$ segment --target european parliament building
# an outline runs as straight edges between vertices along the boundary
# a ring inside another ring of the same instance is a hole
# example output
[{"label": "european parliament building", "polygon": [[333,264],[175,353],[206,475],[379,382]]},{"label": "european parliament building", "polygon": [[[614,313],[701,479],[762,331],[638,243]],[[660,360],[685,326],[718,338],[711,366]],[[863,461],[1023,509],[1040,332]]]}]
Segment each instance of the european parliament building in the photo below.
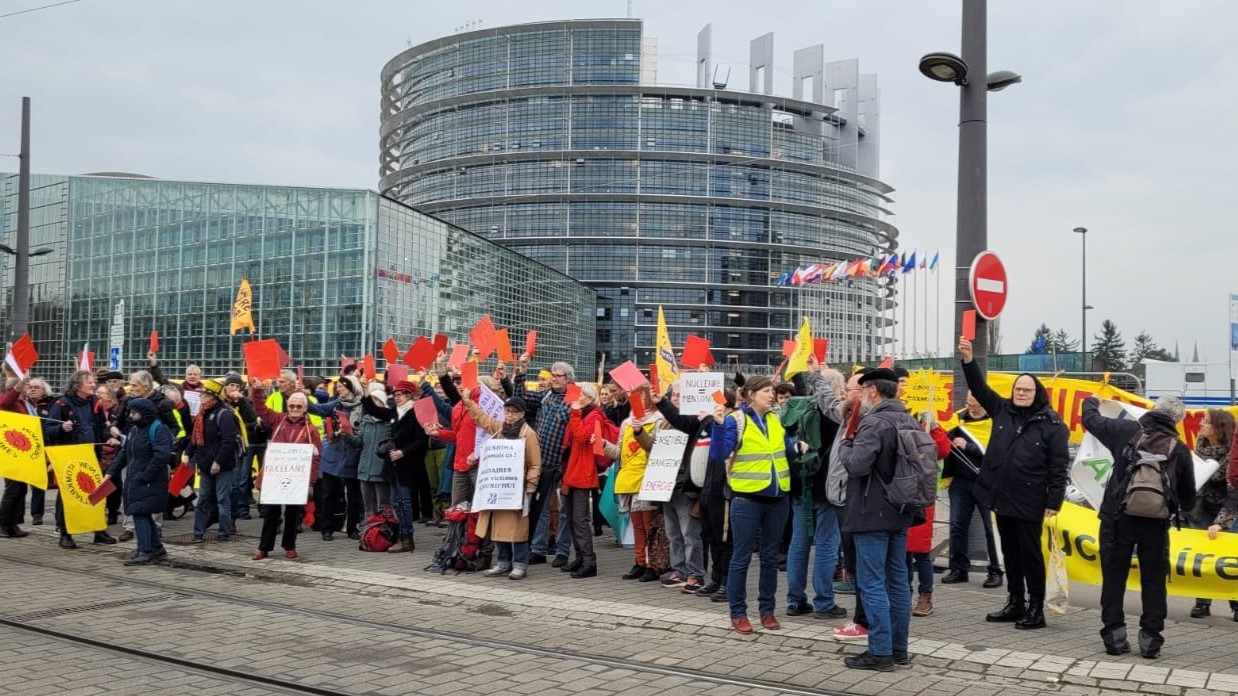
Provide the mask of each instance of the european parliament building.
[{"label": "european parliament building", "polygon": [[597,291],[596,345],[612,365],[629,357],[648,365],[653,351],[657,306],[663,306],[676,346],[691,332],[711,339],[717,359],[752,365],[777,365],[782,344],[806,314],[830,341],[831,358],[881,355],[892,317],[893,291],[876,280],[798,288],[773,287],[774,278],[797,266],[867,256],[896,248],[897,229],[889,223],[892,188],[879,179],[880,102],[875,75],[860,74],[857,60],[826,62],[820,44],[793,52],[791,97],[774,95],[774,36],[768,33],[751,42],[746,89],[730,85],[729,69],[715,65],[710,26],[697,35],[696,86],[659,86],[656,44],[639,20],[609,19],[547,22],[467,31],[414,46],[394,57],[382,70],[381,193],[463,227],[579,280]]},{"label": "european parliament building", "polygon": [[[174,375],[194,361],[210,376],[241,367],[244,332],[229,336],[231,309],[240,280],[248,277],[253,289],[254,313],[260,338],[276,337],[295,363],[305,365],[306,374],[335,374],[341,356],[381,355],[380,346],[391,335],[404,351],[417,336],[443,333],[460,342],[483,313],[522,338],[527,329],[539,330],[539,353],[591,365],[595,353],[593,327],[596,297],[591,289],[540,264],[464,230],[367,190],[240,185],[159,180],[123,174],[32,177],[31,250],[44,253],[31,258],[31,333],[41,357],[34,371],[59,386],[76,366],[76,355],[88,343],[98,365],[106,365],[113,336],[118,338],[125,372],[144,366],[150,331],[160,332],[160,360]],[[0,239],[13,246],[17,204],[17,176],[0,174]],[[12,299],[13,257],[0,254],[5,296],[0,315],[7,327]]]}]

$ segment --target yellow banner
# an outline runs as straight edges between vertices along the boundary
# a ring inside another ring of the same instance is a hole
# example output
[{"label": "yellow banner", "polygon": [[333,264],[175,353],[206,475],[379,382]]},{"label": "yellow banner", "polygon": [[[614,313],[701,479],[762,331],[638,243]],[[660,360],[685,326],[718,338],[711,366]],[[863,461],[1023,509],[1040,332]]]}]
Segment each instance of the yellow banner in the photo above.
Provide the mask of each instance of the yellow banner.
[{"label": "yellow banner", "polygon": [[234,304],[232,313],[230,335],[235,335],[240,328],[248,328],[252,334],[256,331],[252,316],[252,292],[248,279],[242,279]]},{"label": "yellow banner", "polygon": [[[1175,596],[1231,600],[1238,598],[1238,534],[1224,532],[1214,541],[1202,530],[1175,529],[1171,527],[1169,534],[1169,564],[1168,593]],[[1055,520],[1046,521],[1042,542],[1048,559],[1048,538],[1052,533],[1064,552],[1068,577],[1074,581],[1100,586],[1102,580],[1099,552],[1099,520],[1095,511],[1065,501]],[[1131,559],[1132,569],[1128,577],[1127,588],[1138,592],[1141,588],[1137,559]]]},{"label": "yellow banner", "polygon": [[106,530],[106,505],[90,505],[89,496],[102,482],[102,474],[98,465],[93,444],[47,447],[46,453],[55,473],[64,512],[66,533],[77,534]]},{"label": "yellow banner", "polygon": [[783,378],[788,380],[795,375],[807,371],[809,367],[808,357],[812,355],[813,347],[813,339],[809,319],[804,317],[800,331],[795,342],[794,350],[787,360],[785,371]]},{"label": "yellow banner", "polygon": [[41,424],[38,418],[18,413],[0,412],[0,477],[26,483],[40,489],[46,489],[48,481]]},{"label": "yellow banner", "polygon": [[657,326],[655,359],[659,382],[662,387],[676,383],[679,379],[678,364],[674,354],[662,307],[659,305]]}]

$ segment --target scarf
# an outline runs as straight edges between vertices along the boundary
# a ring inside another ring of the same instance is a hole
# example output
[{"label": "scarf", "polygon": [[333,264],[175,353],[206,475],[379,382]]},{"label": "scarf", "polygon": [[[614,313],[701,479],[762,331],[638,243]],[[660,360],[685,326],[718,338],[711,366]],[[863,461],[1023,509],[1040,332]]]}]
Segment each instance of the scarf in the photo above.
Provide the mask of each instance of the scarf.
[{"label": "scarf", "polygon": [[523,428],[525,425],[525,418],[522,417],[513,423],[505,423],[502,425],[501,434],[502,438],[507,439],[515,439],[519,438]]},{"label": "scarf", "polygon": [[410,400],[401,405],[397,405],[396,409],[397,415],[397,420],[403,418],[413,407],[413,402]]},{"label": "scarf", "polygon": [[[191,437],[191,443],[196,446],[200,447],[205,445],[204,430],[204,418],[208,409],[201,407],[193,420],[193,427]],[[213,406],[210,410],[214,410]]]}]

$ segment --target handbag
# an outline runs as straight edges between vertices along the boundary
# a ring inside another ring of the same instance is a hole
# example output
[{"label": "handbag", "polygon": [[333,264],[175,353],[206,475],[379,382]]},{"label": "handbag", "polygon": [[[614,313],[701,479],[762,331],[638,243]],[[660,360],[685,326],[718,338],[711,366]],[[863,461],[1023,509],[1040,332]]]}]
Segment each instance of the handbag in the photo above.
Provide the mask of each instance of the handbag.
[{"label": "handbag", "polygon": [[1064,549],[1060,545],[1056,515],[1049,530],[1049,546],[1048,575],[1046,585],[1045,608],[1049,613],[1057,615],[1066,613],[1069,602],[1069,580],[1067,572]]}]

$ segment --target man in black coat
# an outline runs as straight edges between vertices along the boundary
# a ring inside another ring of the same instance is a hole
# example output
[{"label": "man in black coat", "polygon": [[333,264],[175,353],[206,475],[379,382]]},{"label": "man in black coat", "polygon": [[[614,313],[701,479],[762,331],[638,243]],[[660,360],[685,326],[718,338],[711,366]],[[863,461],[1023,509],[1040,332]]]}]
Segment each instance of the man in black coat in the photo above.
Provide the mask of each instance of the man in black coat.
[{"label": "man in black coat", "polygon": [[[1100,632],[1108,654],[1118,655],[1129,651],[1123,604],[1133,551],[1137,554],[1141,585],[1142,610],[1138,642],[1143,656],[1150,659],[1158,657],[1163,641],[1162,633],[1167,612],[1166,587],[1169,571],[1168,534],[1170,519],[1193,506],[1196,490],[1193,459],[1189,450],[1178,438],[1177,425],[1185,416],[1185,405],[1175,397],[1163,397],[1138,420],[1108,418],[1099,414],[1099,399],[1091,397],[1083,401],[1082,420],[1085,429],[1100,440],[1113,455],[1114,465],[1106,484],[1099,515],[1101,521],[1099,547],[1102,572],[1101,606],[1103,627]],[[1159,493],[1152,493],[1155,511],[1128,496],[1129,485],[1140,466],[1152,466],[1151,475],[1160,477]]]},{"label": "man in black coat", "polygon": [[[119,446],[120,440],[108,436],[105,418],[101,409],[96,408],[96,377],[91,371],[80,370],[73,373],[64,394],[55,400],[50,408],[44,435],[49,445],[93,444],[97,460],[103,443]],[[66,528],[61,497],[57,495],[56,520],[60,533],[59,547],[63,549],[76,549],[76,544]],[[94,532],[94,544],[116,544],[117,540],[108,534],[105,529]]]},{"label": "man in black coat", "polygon": [[233,530],[232,496],[240,435],[237,414],[223,402],[223,383],[209,379],[202,383],[200,410],[192,425],[187,453],[199,477],[198,497],[195,509],[193,542],[201,542],[212,517],[217,511],[219,524],[217,540],[226,542]]},{"label": "man in black coat", "polygon": [[1044,521],[1057,514],[1063,501],[1069,472],[1068,429],[1050,406],[1047,391],[1033,375],[1023,373],[1016,378],[1010,400],[999,396],[988,385],[985,376],[973,360],[971,341],[960,337],[959,346],[963,371],[969,390],[992,419],[992,432],[975,489],[977,499],[986,504],[995,513],[1007,571],[1009,599],[1003,609],[985,616],[990,622],[1014,622],[1017,629],[1036,629],[1045,627],[1043,608],[1046,577],[1046,567],[1041,539]]}]

